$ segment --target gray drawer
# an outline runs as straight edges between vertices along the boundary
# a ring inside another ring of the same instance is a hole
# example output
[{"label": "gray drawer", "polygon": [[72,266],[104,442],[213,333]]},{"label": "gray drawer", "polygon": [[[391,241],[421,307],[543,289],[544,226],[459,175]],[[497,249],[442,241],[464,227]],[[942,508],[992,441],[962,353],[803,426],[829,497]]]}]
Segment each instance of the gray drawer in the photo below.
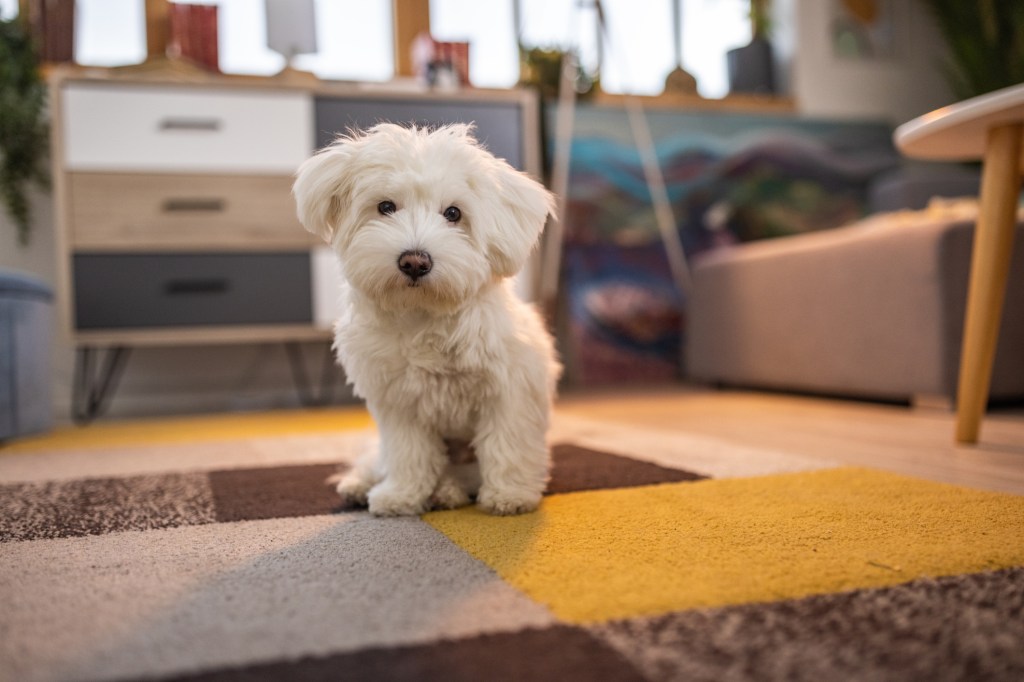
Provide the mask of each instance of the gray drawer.
[{"label": "gray drawer", "polygon": [[73,257],[76,329],[140,328],[144,327],[299,324],[312,322],[310,257],[307,251],[292,253],[138,254],[80,254]]},{"label": "gray drawer", "polygon": [[476,128],[475,136],[492,154],[507,161],[514,167],[524,171],[523,110],[520,100],[492,101],[466,100],[462,101],[428,100],[405,101],[396,99],[366,99],[317,97],[315,101],[315,115],[318,149],[328,145],[341,133],[352,127],[366,128],[383,121],[404,124],[414,122],[418,125],[434,126],[455,123],[474,123]]}]

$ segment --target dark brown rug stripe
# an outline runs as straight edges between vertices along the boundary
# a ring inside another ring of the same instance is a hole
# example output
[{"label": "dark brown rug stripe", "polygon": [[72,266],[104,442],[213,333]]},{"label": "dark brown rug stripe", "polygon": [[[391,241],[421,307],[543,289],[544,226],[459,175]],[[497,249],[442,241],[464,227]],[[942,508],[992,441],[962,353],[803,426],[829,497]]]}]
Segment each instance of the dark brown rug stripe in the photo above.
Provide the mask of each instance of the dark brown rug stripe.
[{"label": "dark brown rug stripe", "polygon": [[312,658],[203,673],[171,679],[182,682],[308,682],[331,681],[415,682],[437,680],[448,682],[548,682],[641,682],[645,679],[620,655],[582,630],[558,626],[542,630],[527,630],[516,633],[487,635],[459,641],[442,641],[437,644],[389,649],[371,649],[321,658]]},{"label": "dark brown rug stripe", "polygon": [[213,497],[205,473],[136,476],[124,478],[104,478],[38,483],[7,484],[0,486],[0,542],[83,536],[130,530],[144,530],[215,522]]},{"label": "dark brown rug stripe", "polygon": [[552,446],[553,473],[546,493],[551,494],[601,489],[632,487],[665,483],[700,480],[707,477],[687,471],[663,467],[659,465],[630,458],[563,443]]},{"label": "dark brown rug stripe", "polygon": [[[342,506],[334,490],[324,482],[327,478],[341,470],[339,465],[303,465],[299,466],[213,471],[209,475],[218,521],[255,520],[336,513],[351,510]],[[547,494],[552,494],[606,488],[617,488],[702,479],[699,475],[568,444],[559,444],[552,447],[553,468]]]},{"label": "dark brown rug stripe", "polygon": [[[214,522],[226,522],[329,514],[344,511],[334,490],[324,482],[343,468],[337,463],[212,471],[206,473],[168,474],[0,485],[0,542],[89,535],[128,530],[143,530]],[[564,443],[553,446],[553,470],[547,494],[636,486],[703,479],[697,474]]]},{"label": "dark brown rug stripe", "polygon": [[898,587],[819,596],[783,602],[686,612],[650,619],[622,621],[595,627],[591,630],[632,661],[650,680],[808,680],[926,680],[933,682],[968,680],[1024,680],[1024,568],[994,572],[915,581]]},{"label": "dark brown rug stripe", "polygon": [[209,478],[216,510],[216,520],[224,522],[330,514],[341,510],[341,501],[334,489],[326,484],[326,479],[342,469],[339,465],[328,464],[214,471],[209,473]]}]

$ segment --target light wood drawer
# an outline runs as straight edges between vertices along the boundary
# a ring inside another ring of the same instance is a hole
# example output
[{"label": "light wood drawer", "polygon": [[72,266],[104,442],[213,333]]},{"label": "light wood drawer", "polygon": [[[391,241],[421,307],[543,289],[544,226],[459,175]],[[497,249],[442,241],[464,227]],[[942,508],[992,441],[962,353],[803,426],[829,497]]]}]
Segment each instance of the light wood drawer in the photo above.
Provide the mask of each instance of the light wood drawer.
[{"label": "light wood drawer", "polygon": [[63,116],[66,166],[70,170],[189,172],[293,173],[301,162],[311,154],[314,140],[312,96],[307,93],[294,92],[206,91],[184,87],[121,86],[108,84],[70,83],[63,87]]},{"label": "light wood drawer", "polygon": [[203,249],[254,250],[308,248],[314,241],[297,220],[291,192],[292,177],[288,176],[196,176],[89,173],[71,173],[68,184],[72,247],[78,250],[198,250]]}]

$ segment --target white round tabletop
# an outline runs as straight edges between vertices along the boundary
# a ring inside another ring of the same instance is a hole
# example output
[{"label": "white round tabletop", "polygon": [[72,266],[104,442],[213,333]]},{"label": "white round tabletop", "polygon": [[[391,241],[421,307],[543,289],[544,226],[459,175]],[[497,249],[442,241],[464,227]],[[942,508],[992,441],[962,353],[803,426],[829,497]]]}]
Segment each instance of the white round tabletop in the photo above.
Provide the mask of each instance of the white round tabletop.
[{"label": "white round tabletop", "polygon": [[898,127],[894,133],[894,141],[898,149],[908,157],[931,160],[964,161],[981,159],[984,155],[988,130],[994,126],[1012,123],[1024,123],[1024,83],[999,90],[966,100],[934,111],[912,120]]}]

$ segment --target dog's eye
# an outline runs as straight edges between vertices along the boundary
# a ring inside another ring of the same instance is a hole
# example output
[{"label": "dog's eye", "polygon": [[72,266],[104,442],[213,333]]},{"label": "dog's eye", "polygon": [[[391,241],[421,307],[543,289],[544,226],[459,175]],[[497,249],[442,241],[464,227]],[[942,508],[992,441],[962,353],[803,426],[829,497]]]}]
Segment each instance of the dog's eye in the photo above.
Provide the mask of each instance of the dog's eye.
[{"label": "dog's eye", "polygon": [[460,220],[462,215],[460,209],[454,206],[450,206],[443,211],[442,215],[448,222],[452,223],[456,223]]},{"label": "dog's eye", "polygon": [[379,203],[377,207],[378,212],[383,215],[390,215],[396,212],[397,207],[393,201],[386,200]]}]

